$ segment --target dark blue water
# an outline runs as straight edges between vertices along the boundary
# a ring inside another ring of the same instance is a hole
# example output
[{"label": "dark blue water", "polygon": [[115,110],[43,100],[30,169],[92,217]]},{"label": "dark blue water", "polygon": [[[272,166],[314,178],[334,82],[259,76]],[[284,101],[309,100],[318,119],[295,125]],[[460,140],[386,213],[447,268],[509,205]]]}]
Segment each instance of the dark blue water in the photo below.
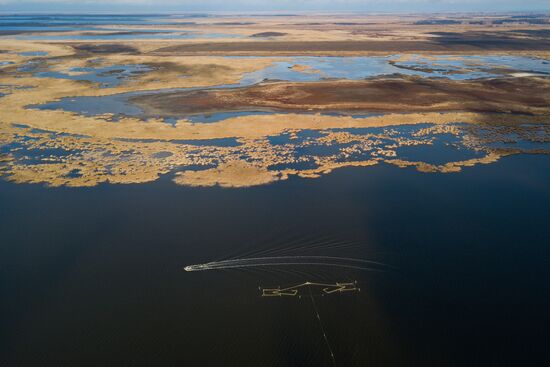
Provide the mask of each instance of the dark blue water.
[{"label": "dark blue water", "polygon": [[[449,134],[438,134],[436,138],[430,144],[401,146],[396,149],[397,156],[401,159],[414,162],[423,162],[428,164],[441,165],[449,162],[469,160],[483,157],[487,154],[483,151],[478,151],[465,147],[462,141],[462,137]],[[397,130],[402,132],[401,128]]]},{"label": "dark blue water", "polygon": [[[357,280],[361,293],[318,297],[315,302],[338,366],[474,366],[547,364],[547,352],[550,266],[549,231],[547,213],[550,203],[550,161],[547,156],[511,156],[491,165],[477,166],[455,174],[425,174],[384,165],[362,169],[341,169],[319,179],[292,179],[271,185],[245,189],[191,188],[175,186],[168,178],[147,185],[104,185],[94,188],[74,189],[0,183],[0,322],[0,357],[2,366],[186,365],[191,366],[333,366],[310,298],[260,298],[258,286],[286,285],[315,278],[334,281]],[[181,267],[245,253],[253,249],[267,249],[329,237],[358,242],[359,247],[339,252],[389,263],[398,269],[384,273],[345,272],[299,268],[295,273],[250,271],[183,272]]]}]

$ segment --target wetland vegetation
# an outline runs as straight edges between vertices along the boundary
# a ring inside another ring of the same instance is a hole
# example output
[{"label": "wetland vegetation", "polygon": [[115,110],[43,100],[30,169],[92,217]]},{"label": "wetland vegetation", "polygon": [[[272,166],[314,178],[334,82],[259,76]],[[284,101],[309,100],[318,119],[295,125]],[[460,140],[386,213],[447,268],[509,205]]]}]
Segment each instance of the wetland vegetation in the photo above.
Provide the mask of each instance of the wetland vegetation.
[{"label": "wetland vegetation", "polygon": [[548,14],[299,14],[192,14],[138,15],[0,15],[0,263],[2,310],[0,364],[8,366],[125,365],[422,366],[517,364],[545,355],[546,330],[541,322],[550,306],[547,294],[550,187],[550,27]]}]

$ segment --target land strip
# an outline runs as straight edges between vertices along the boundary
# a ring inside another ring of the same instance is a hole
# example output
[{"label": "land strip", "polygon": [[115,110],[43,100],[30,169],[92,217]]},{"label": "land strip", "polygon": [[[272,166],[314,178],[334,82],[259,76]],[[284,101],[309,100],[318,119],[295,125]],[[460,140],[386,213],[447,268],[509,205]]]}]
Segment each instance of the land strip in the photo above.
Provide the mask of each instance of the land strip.
[{"label": "land strip", "polygon": [[444,111],[488,113],[514,113],[550,115],[550,81],[546,78],[506,78],[466,81],[454,81],[438,79],[406,78],[396,77],[357,81],[328,81],[300,83],[279,82],[265,83],[244,88],[183,91],[164,93],[136,97],[131,100],[150,115],[168,116],[227,111],[266,110],[297,113],[310,111],[321,112],[325,111],[354,113],[361,112],[429,112]]},{"label": "land strip", "polygon": [[255,41],[249,42],[218,42],[181,44],[160,48],[150,53],[160,55],[194,55],[199,54],[216,55],[247,54],[261,55],[265,54],[272,55],[302,55],[310,53],[317,53],[329,55],[345,52],[394,52],[398,53],[407,52],[444,52],[448,53],[465,52],[510,51],[520,51],[524,50],[535,51],[550,51],[550,40],[514,39],[464,39],[452,38],[446,42],[430,41],[321,41],[317,42],[299,41],[282,42],[278,41],[260,42]]}]

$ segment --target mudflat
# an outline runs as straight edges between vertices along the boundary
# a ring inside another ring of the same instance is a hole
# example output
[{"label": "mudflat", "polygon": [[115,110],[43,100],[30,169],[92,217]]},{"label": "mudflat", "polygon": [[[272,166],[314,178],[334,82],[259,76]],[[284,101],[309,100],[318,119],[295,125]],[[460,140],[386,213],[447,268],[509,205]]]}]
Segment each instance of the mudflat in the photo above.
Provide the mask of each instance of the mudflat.
[{"label": "mudflat", "polygon": [[226,54],[230,53],[257,54],[302,55],[306,53],[328,53],[332,54],[346,52],[441,52],[488,51],[514,51],[529,50],[546,51],[550,50],[550,40],[543,41],[530,39],[500,38],[462,38],[446,37],[442,40],[430,41],[295,41],[281,42],[277,41],[265,42],[220,42],[204,43],[182,44],[160,48],[151,53],[156,54],[186,55],[197,54]]},{"label": "mudflat", "polygon": [[404,112],[449,111],[517,113],[539,114],[550,115],[550,82],[545,78],[516,78],[458,81],[409,77],[395,77],[356,81],[326,81],[301,83],[283,82],[264,83],[244,88],[184,91],[154,94],[136,97],[130,100],[151,114],[162,115],[177,115],[258,109],[293,112],[316,111],[358,112],[363,111]]}]

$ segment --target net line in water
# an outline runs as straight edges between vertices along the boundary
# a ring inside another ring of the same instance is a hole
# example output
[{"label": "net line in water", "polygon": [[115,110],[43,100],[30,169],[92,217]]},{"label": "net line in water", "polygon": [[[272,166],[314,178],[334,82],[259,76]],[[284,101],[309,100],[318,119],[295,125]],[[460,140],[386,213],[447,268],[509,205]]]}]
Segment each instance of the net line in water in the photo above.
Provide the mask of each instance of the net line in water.
[{"label": "net line in water", "polygon": [[336,367],[336,360],[332,346],[330,342],[318,309],[312,289],[315,287],[321,288],[321,295],[328,295],[345,293],[350,292],[358,292],[361,290],[357,286],[357,282],[335,283],[329,283],[309,282],[310,281],[299,284],[283,288],[279,287],[275,288],[259,288],[262,292],[262,297],[281,297],[288,296],[301,298],[304,289],[308,289],[308,295],[312,302],[314,314],[318,322],[322,336],[330,354],[332,365]]},{"label": "net line in water", "polygon": [[302,293],[300,291],[307,287],[311,296],[313,287],[320,288],[322,292],[321,295],[327,294],[328,295],[338,293],[353,292],[357,292],[361,290],[357,286],[357,282],[341,282],[331,283],[309,282],[310,281],[299,284],[283,288],[279,287],[273,288],[264,288],[260,287],[262,297],[272,297],[276,296],[280,297],[287,296],[295,297],[296,296],[301,297]]},{"label": "net line in water", "polygon": [[321,331],[325,342],[328,348],[331,358],[333,366],[336,367],[336,361],[333,350],[328,338],[319,313],[313,294],[310,287],[310,296],[315,313],[320,326]]}]

